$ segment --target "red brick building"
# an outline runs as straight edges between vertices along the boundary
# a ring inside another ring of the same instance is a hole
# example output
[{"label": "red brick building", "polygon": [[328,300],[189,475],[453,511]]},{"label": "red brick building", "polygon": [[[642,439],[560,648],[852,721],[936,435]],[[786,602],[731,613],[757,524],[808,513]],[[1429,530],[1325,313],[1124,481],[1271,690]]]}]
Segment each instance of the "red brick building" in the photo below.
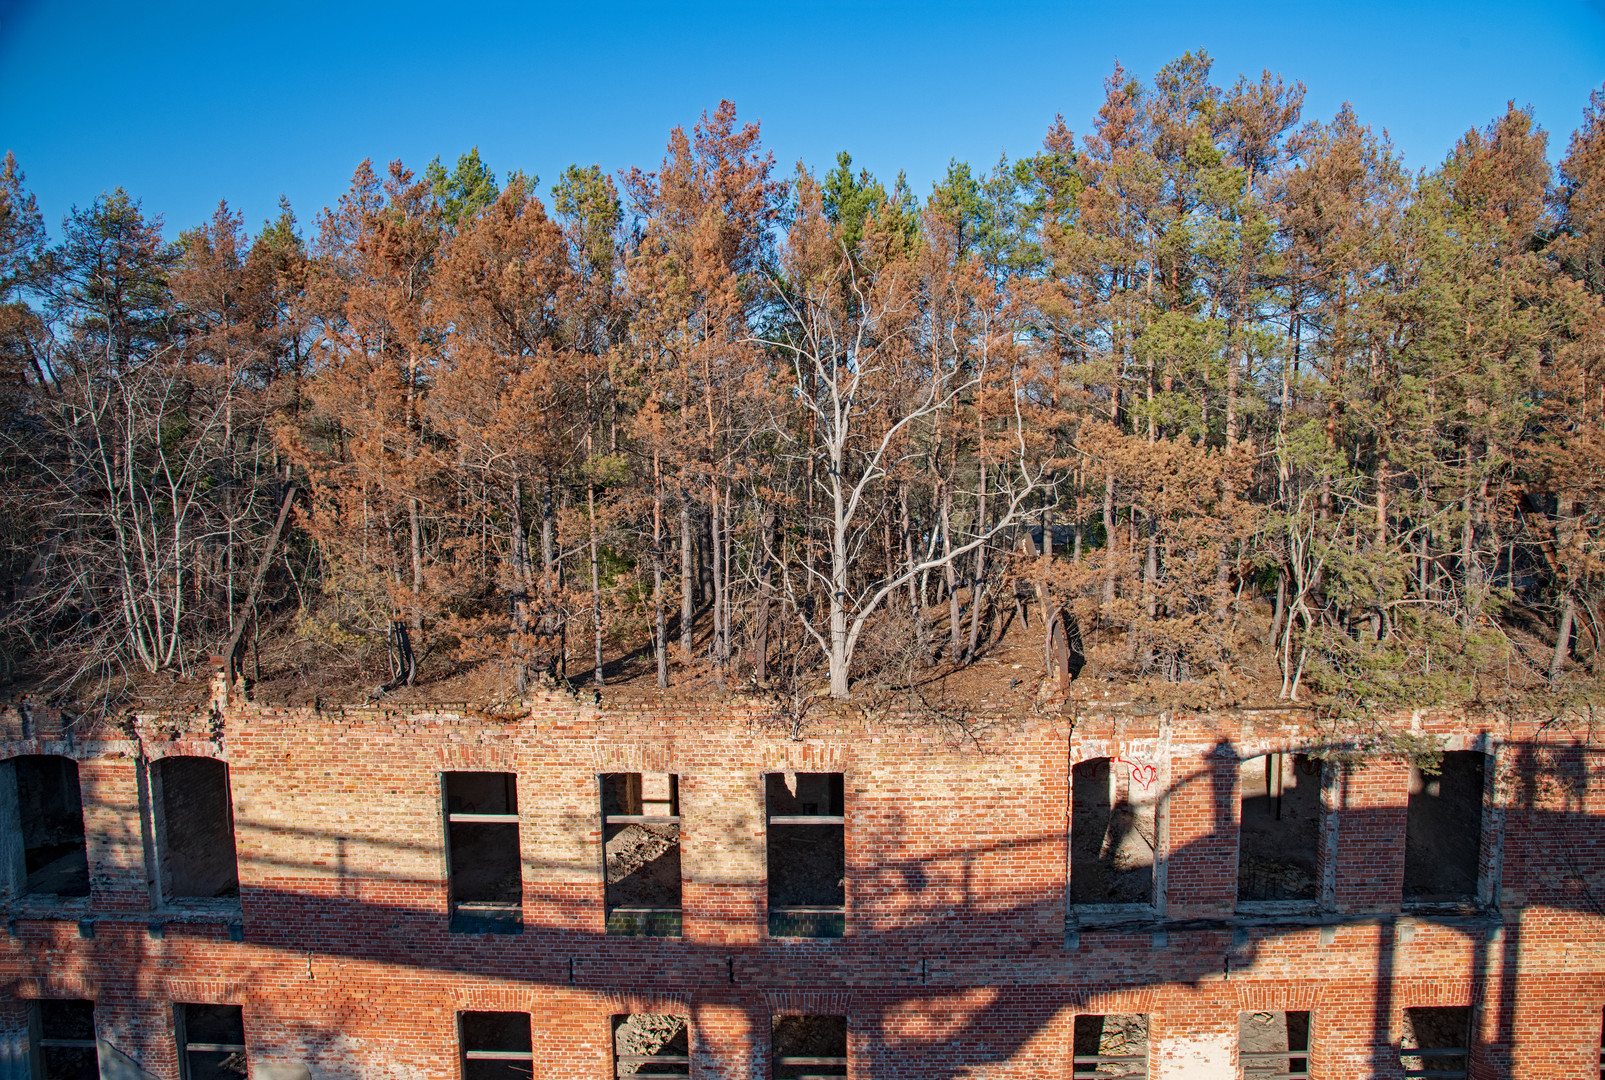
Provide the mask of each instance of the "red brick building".
[{"label": "red brick building", "polygon": [[1605,996],[1605,757],[1584,728],[1402,715],[1394,723],[1447,749],[1436,774],[1397,756],[1349,754],[1307,713],[1103,714],[995,719],[970,736],[896,716],[820,716],[798,736],[758,705],[639,710],[552,697],[509,720],[455,711],[287,710],[237,704],[189,724],[145,718],[91,732],[38,709],[0,713],[0,1077],[314,1078],[689,1077],[1018,1078],[1133,1075],[1156,1077],[1598,1077]]}]

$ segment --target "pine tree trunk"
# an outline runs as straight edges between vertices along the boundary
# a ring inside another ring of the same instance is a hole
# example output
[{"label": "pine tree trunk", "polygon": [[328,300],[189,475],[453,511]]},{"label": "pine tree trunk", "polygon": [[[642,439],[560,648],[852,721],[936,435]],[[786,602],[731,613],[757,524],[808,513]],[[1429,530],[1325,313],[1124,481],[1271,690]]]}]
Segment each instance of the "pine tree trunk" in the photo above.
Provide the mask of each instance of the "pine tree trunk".
[{"label": "pine tree trunk", "polygon": [[667,689],[668,683],[665,599],[663,585],[663,505],[660,456],[655,450],[653,456],[653,532],[652,555],[654,622],[654,650],[657,674],[657,684],[660,689]]},{"label": "pine tree trunk", "polygon": [[594,628],[594,680],[597,685],[605,685],[603,646],[604,642],[604,632],[599,570],[599,548],[596,523],[594,484],[587,483],[589,538],[590,580],[592,598],[592,609]]},{"label": "pine tree trunk", "polygon": [[753,658],[754,678],[761,687],[768,684],[769,627],[771,616],[772,590],[771,578],[777,511],[770,505],[760,502],[757,509],[760,526],[759,549],[756,555],[758,563],[758,593],[753,640]]},{"label": "pine tree trunk", "polygon": [[693,592],[695,580],[693,534],[690,501],[687,493],[682,492],[679,511],[680,527],[681,625],[680,629],[681,647],[687,661],[693,655],[694,643],[695,606]]},{"label": "pine tree trunk", "polygon": [[1115,601],[1117,569],[1116,550],[1116,531],[1114,498],[1115,480],[1111,469],[1106,475],[1103,504],[1104,547],[1106,563],[1103,593],[1104,620],[1107,626],[1110,616],[1110,611]]},{"label": "pine tree trunk", "polygon": [[[977,655],[983,607],[982,591],[987,569],[986,562],[987,544],[983,543],[976,548],[970,603],[970,628],[965,653],[965,662],[973,662]],[[984,535],[987,525],[987,487],[988,471],[983,455],[978,471],[977,508],[977,535]]]}]

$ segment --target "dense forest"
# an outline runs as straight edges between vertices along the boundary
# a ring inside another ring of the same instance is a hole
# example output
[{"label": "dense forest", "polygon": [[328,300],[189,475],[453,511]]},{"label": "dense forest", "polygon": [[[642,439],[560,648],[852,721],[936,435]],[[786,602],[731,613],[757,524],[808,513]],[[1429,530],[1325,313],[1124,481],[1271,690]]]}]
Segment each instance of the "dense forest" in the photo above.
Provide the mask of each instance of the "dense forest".
[{"label": "dense forest", "polygon": [[1086,658],[1078,679],[1360,707],[1592,702],[1599,682],[1605,603],[1605,91],[1591,101],[1556,170],[1536,117],[1517,106],[1464,135],[1435,169],[1409,172],[1385,135],[1346,108],[1328,120],[1302,116],[1303,86],[1270,74],[1222,85],[1201,53],[1180,57],[1144,83],[1116,66],[1087,135],[1055,122],[1037,153],[980,171],[956,161],[926,197],[852,166],[781,168],[728,101],[670,138],[655,171],[570,166],[540,198],[535,176],[495,173],[472,151],[454,165],[358,167],[346,194],[304,230],[288,208],[254,234],[228,205],[168,243],[161,220],[120,189],[70,213],[53,239],[9,154],[0,184],[0,679],[43,696],[116,703],[159,673],[193,674],[213,654],[250,647],[300,671],[337,660],[401,688],[433,671],[493,670],[515,694],[540,681],[636,681],[842,696],[973,663],[1016,612],[1066,635]]}]

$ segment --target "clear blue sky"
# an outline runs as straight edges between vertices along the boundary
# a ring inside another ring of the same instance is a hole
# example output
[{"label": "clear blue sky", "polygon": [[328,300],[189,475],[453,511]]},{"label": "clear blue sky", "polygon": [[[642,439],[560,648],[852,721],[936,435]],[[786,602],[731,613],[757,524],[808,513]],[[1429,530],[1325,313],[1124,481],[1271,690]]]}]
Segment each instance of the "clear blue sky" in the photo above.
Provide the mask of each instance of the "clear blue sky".
[{"label": "clear blue sky", "polygon": [[1186,50],[1204,48],[1215,58],[1218,83],[1267,68],[1307,84],[1306,116],[1328,117],[1347,99],[1372,126],[1388,129],[1412,168],[1438,163],[1459,133],[1498,114],[1508,99],[1534,106],[1558,158],[1592,91],[1605,82],[1605,0],[1383,4],[1030,3],[634,4],[372,4],[61,2],[0,0],[0,147],[15,150],[55,235],[64,212],[119,184],[167,219],[170,234],[209,215],[221,197],[243,211],[252,229],[288,194],[304,226],[342,191],[359,160],[397,158],[418,169],[437,154],[449,163],[473,144],[498,173],[519,167],[551,182],[568,163],[655,166],[668,133],[728,96],[744,118],[757,118],[784,171],[798,159],[823,170],[841,148],[886,180],[903,168],[922,198],[953,156],[980,167],[1034,150],[1056,112],[1085,134],[1114,59],[1143,77]]}]

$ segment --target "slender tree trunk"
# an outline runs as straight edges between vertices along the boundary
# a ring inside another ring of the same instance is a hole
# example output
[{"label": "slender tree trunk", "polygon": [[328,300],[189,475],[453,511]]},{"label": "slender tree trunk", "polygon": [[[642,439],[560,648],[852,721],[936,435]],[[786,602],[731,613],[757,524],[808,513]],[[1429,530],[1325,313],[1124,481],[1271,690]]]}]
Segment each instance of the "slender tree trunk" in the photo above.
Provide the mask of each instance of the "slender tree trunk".
[{"label": "slender tree trunk", "polygon": [[[970,628],[965,653],[965,662],[973,662],[977,654],[983,609],[982,592],[987,570],[986,559],[987,544],[982,543],[975,550],[975,559],[971,593]],[[987,527],[987,486],[988,472],[983,453],[978,471],[977,508],[977,535],[984,534]]]},{"label": "slender tree trunk", "polygon": [[713,636],[711,655],[717,681],[722,687],[725,667],[728,656],[728,628],[726,619],[723,547],[724,510],[717,480],[711,485],[708,538],[708,565],[711,588],[713,623]]},{"label": "slender tree trunk", "polygon": [[754,678],[761,687],[768,683],[769,628],[771,616],[772,588],[771,582],[777,511],[773,506],[760,501],[757,508],[760,525],[759,548],[756,554],[758,565],[758,592],[753,640],[753,660]]},{"label": "slender tree trunk", "polygon": [[1551,684],[1557,683],[1562,673],[1564,661],[1568,658],[1575,620],[1576,604],[1573,595],[1569,591],[1563,596],[1561,616],[1557,628],[1556,642],[1550,665],[1548,676]]},{"label": "slender tree trunk", "polygon": [[695,604],[693,593],[696,576],[694,564],[693,530],[689,495],[682,491],[679,510],[681,540],[680,544],[681,598],[681,647],[687,660],[692,656],[694,647]]},{"label": "slender tree trunk", "polygon": [[552,652],[551,671],[556,671],[558,616],[556,609],[556,589],[558,572],[556,550],[554,493],[551,480],[548,476],[543,495],[541,533],[543,568],[541,582],[541,630],[544,647]]},{"label": "slender tree trunk", "polygon": [[663,582],[664,571],[663,558],[663,502],[660,454],[654,449],[653,458],[653,532],[652,555],[654,619],[654,649],[657,673],[657,684],[660,689],[668,688],[666,616]]},{"label": "slender tree trunk", "polygon": [[528,632],[530,599],[529,586],[530,573],[528,543],[522,518],[521,486],[516,473],[510,482],[509,502],[511,525],[511,551],[516,592],[510,610],[510,629],[513,641],[514,683],[516,692],[522,695],[528,688],[529,662],[524,636]]},{"label": "slender tree trunk", "polygon": [[594,483],[587,483],[589,537],[590,582],[592,597],[592,609],[594,628],[594,680],[597,685],[605,685],[603,646],[604,642],[604,631],[599,569],[599,545],[595,504]]},{"label": "slender tree trunk", "polygon": [[[1569,658],[1571,640],[1576,619],[1576,603],[1568,573],[1573,569],[1565,566],[1558,566],[1562,594],[1561,613],[1556,632],[1556,640],[1548,675],[1552,687],[1560,679],[1565,661]],[[1573,530],[1574,505],[1570,494],[1562,494],[1557,499],[1556,553],[1563,559],[1570,553]]]},{"label": "slender tree trunk", "polygon": [[957,592],[957,582],[952,556],[951,519],[952,496],[950,487],[944,484],[941,520],[941,539],[944,561],[943,568],[943,579],[946,584],[950,626],[947,654],[950,660],[957,661],[960,656],[962,628],[962,611]]},{"label": "slender tree trunk", "polygon": [[1106,472],[1102,513],[1104,532],[1104,544],[1106,564],[1103,591],[1104,618],[1107,624],[1110,617],[1109,613],[1115,601],[1117,569],[1116,548],[1116,528],[1114,498],[1115,482],[1113,470]]},{"label": "slender tree trunk", "polygon": [[910,513],[907,482],[900,482],[898,491],[901,533],[903,537],[904,555],[910,574],[907,585],[910,614],[916,636],[916,645],[921,664],[928,669],[934,662],[927,635],[923,613],[923,601],[921,585],[912,571],[918,564]]}]

